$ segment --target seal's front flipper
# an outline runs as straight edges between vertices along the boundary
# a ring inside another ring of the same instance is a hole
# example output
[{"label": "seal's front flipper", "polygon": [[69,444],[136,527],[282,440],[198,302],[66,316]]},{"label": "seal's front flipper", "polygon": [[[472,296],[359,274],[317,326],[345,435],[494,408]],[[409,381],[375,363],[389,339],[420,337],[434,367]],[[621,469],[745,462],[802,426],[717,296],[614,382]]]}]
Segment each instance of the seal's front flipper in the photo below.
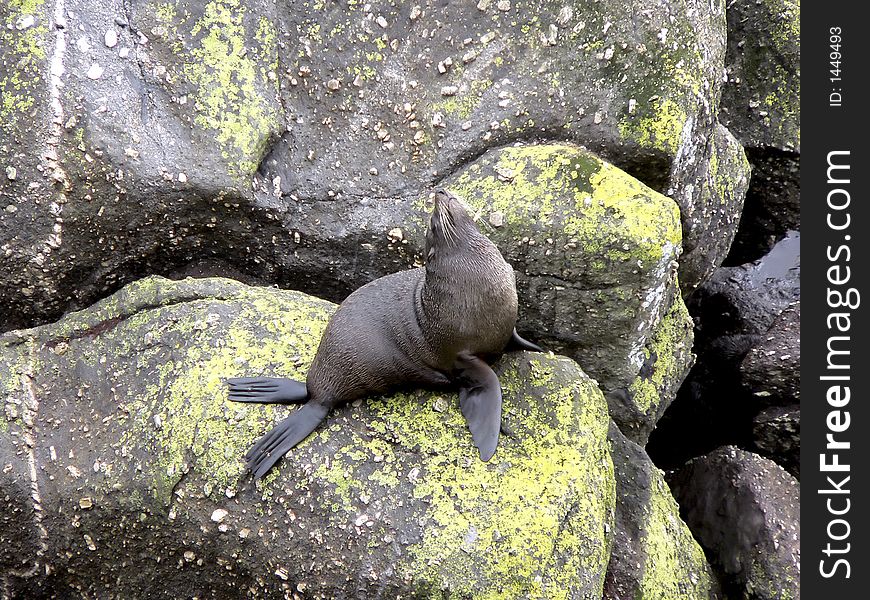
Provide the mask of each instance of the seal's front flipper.
[{"label": "seal's front flipper", "polygon": [[463,351],[457,357],[455,367],[459,372],[460,389],[459,394],[461,410],[468,424],[474,444],[478,448],[481,460],[487,462],[493,455],[497,447],[501,425],[502,393],[500,383],[496,375],[484,361]]},{"label": "seal's front flipper", "polygon": [[262,478],[272,467],[281,458],[291,449],[307,437],[325,417],[330,408],[320,403],[308,402],[279,423],[255,443],[245,456],[246,462],[246,468],[256,480]]},{"label": "seal's front flipper", "polygon": [[527,350],[541,352],[545,352],[542,348],[531,342],[521,337],[514,328],[511,339],[508,342],[506,350],[510,351],[515,350]]},{"label": "seal's front flipper", "polygon": [[226,380],[229,386],[229,394],[228,399],[235,402],[264,403],[278,403],[285,404],[302,403],[308,401],[308,393],[305,383],[285,378],[261,377],[247,377],[243,378],[231,378]]}]

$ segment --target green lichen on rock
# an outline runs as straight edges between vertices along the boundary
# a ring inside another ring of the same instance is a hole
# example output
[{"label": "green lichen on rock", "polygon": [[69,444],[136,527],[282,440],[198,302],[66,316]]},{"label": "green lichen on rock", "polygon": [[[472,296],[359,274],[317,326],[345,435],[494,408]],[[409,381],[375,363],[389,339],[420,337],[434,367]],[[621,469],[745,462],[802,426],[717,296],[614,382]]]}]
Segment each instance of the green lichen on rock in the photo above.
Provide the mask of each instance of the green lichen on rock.
[{"label": "green lichen on rock", "polygon": [[652,475],[652,489],[641,529],[644,533],[641,542],[641,552],[645,557],[640,580],[640,594],[635,597],[639,600],[654,600],[676,598],[688,600],[709,600],[711,589],[714,585],[712,573],[703,551],[679,515],[679,508],[660,471],[651,466],[654,471]]},{"label": "green lichen on rock", "polygon": [[[404,414],[393,426],[397,407],[388,416],[392,431],[403,445],[418,449],[425,456],[424,471],[413,495],[428,502],[429,516],[422,543],[411,550],[416,560],[406,568],[417,576],[449,586],[452,596],[488,599],[537,598],[567,598],[586,585],[592,587],[609,554],[606,534],[615,497],[610,461],[600,441],[606,436],[607,416],[601,393],[569,360],[544,358],[523,365],[523,359],[511,357],[503,361],[502,379],[506,405],[518,440],[504,440],[492,464],[482,463],[452,436],[432,436],[439,426],[437,413],[429,412],[430,419],[413,418],[416,411],[403,404]],[[464,420],[454,407],[450,421],[453,431],[464,429]],[[474,557],[497,556],[498,560],[468,562],[469,550]],[[523,402],[523,396],[545,396],[546,403]],[[466,578],[469,565],[479,573],[476,582]],[[524,380],[534,374],[532,386]]]},{"label": "green lichen on rock", "polygon": [[605,585],[604,599],[633,598],[640,600],[668,600],[672,599],[713,600],[719,597],[719,587],[702,549],[680,517],[680,510],[661,472],[652,462],[642,447],[627,439],[613,423],[609,432],[617,481],[617,514],[614,547]]},{"label": "green lichen on rock", "polygon": [[766,0],[758,3],[735,3],[728,6],[729,45],[727,59],[728,82],[723,91],[723,102],[728,126],[746,147],[770,146],[788,151],[800,151],[800,3],[792,0]]},{"label": "green lichen on rock", "polygon": [[2,10],[0,20],[0,131],[10,135],[17,122],[31,112],[34,106],[39,87],[45,80],[47,75],[46,60],[47,55],[48,11],[44,4],[44,0],[9,0]]},{"label": "green lichen on rock", "polygon": [[[573,361],[550,355],[523,353],[507,354],[495,367],[503,386],[506,432],[492,461],[480,462],[453,390],[440,393],[417,391],[369,399],[336,409],[254,489],[241,489],[242,456],[256,439],[294,408],[228,402],[225,377],[268,374],[303,379],[334,305],[297,292],[253,288],[218,278],[176,281],[150,277],[130,285],[87,310],[64,317],[58,323],[3,336],[0,360],[7,365],[27,347],[26,364],[12,370],[31,373],[40,411],[34,426],[40,431],[38,457],[58,456],[39,465],[45,497],[77,511],[78,498],[87,497],[88,506],[149,521],[156,532],[200,522],[203,532],[232,512],[220,526],[251,537],[242,556],[235,544],[216,543],[214,551],[231,553],[241,568],[271,581],[276,565],[287,565],[288,579],[322,587],[324,597],[335,597],[348,572],[375,572],[387,586],[421,598],[599,598],[610,550],[615,506],[615,482],[606,435],[609,420],[603,394]],[[101,519],[105,532],[93,540],[100,548],[120,533],[112,519]],[[329,548],[350,541],[346,562],[332,562]],[[15,394],[15,382],[4,378],[0,387],[8,397]],[[319,571],[313,574],[299,566],[315,557]],[[75,486],[75,498],[60,490]]]},{"label": "green lichen on rock", "polygon": [[[182,51],[184,76],[195,86],[194,98],[196,114],[194,120],[198,126],[214,132],[222,155],[227,160],[233,177],[245,179],[252,175],[265,151],[270,132],[277,128],[279,117],[275,104],[277,95],[277,33],[271,21],[263,17],[256,20],[239,0],[214,0],[206,5],[201,17],[190,26],[186,48]],[[183,32],[182,26],[171,21],[174,11],[159,4],[155,17],[167,27]]]},{"label": "green lichen on rock", "polygon": [[615,167],[578,147],[555,144],[508,147],[486,156],[450,182],[450,186],[475,209],[487,215],[497,212],[504,216],[504,231],[519,238],[535,222],[539,229],[562,230],[570,243],[578,244],[586,256],[601,255],[617,261],[638,260],[647,268],[675,255],[680,244],[681,237],[678,207],[672,200],[654,191]]},{"label": "green lichen on rock", "polygon": [[[255,411],[226,401],[225,378],[252,374],[282,376],[305,380],[300,364],[309,364],[317,345],[306,340],[319,339],[331,311],[330,304],[294,292],[278,295],[272,291],[250,288],[238,297],[230,319],[218,338],[211,334],[209,319],[226,318],[226,306],[206,314],[198,311],[195,302],[188,306],[193,312],[184,319],[172,318],[178,310],[170,307],[135,315],[118,334],[134,331],[166,317],[169,326],[161,328],[159,336],[177,341],[180,347],[173,354],[175,359],[157,366],[156,377],[130,407],[130,429],[123,439],[124,443],[145,442],[157,451],[154,472],[161,476],[154,481],[157,496],[167,501],[173,483],[185,469],[194,468],[208,477],[216,489],[232,488],[242,475],[241,457],[262,431],[261,421],[273,419],[274,407],[264,406]],[[255,321],[263,323],[270,336],[257,338],[246,329],[247,324]]]},{"label": "green lichen on rock", "polygon": [[681,296],[676,293],[670,308],[654,331],[653,336],[643,350],[644,364],[640,373],[629,386],[627,398],[629,406],[612,407],[615,400],[611,400],[612,412],[624,433],[640,444],[644,442],[665,410],[673,400],[680,385],[694,362],[694,356],[691,351],[693,339],[693,321]]},{"label": "green lichen on rock", "polygon": [[683,131],[688,123],[688,113],[669,97],[656,102],[651,103],[646,114],[634,118],[622,120],[619,124],[620,135],[628,139],[632,139],[642,147],[653,148],[671,155],[676,154],[682,142]]}]

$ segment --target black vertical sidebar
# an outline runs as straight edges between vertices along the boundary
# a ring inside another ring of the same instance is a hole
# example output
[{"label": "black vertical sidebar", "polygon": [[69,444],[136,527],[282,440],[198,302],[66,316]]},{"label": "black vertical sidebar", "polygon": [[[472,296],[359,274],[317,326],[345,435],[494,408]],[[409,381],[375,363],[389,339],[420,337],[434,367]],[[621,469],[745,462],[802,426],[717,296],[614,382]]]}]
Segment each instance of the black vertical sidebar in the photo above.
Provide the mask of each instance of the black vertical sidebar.
[{"label": "black vertical sidebar", "polygon": [[805,2],[801,8],[801,116],[803,135],[801,154],[801,278],[802,296],[801,351],[801,590],[804,598],[858,599],[867,597],[870,586],[870,532],[867,525],[870,509],[870,394],[870,337],[867,326],[870,301],[868,239],[870,235],[868,139],[866,134],[870,117],[870,93],[868,83],[870,52],[870,31],[859,2]]}]

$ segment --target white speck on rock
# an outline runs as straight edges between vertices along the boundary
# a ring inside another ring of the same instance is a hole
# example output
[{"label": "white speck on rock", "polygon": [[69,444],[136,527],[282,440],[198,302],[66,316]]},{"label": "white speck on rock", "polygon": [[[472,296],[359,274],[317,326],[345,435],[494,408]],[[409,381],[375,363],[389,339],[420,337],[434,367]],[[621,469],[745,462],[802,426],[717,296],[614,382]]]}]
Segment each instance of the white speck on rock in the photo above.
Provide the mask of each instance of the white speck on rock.
[{"label": "white speck on rock", "polygon": [[228,515],[228,511],[224,509],[216,509],[211,516],[211,520],[216,523],[220,523]]},{"label": "white speck on rock", "polygon": [[92,80],[96,80],[100,78],[105,70],[98,64],[94,62],[89,69],[86,74],[87,77]]},{"label": "white speck on rock", "polygon": [[107,30],[104,36],[104,42],[106,47],[111,48],[115,47],[118,42],[118,35],[114,29],[109,29],[111,30]]},{"label": "white speck on rock", "polygon": [[377,24],[382,28],[384,28],[388,27],[388,23],[384,17],[382,16],[378,16],[376,20]]},{"label": "white speck on rock", "polygon": [[24,30],[30,27],[35,24],[35,19],[33,15],[25,15],[18,20],[16,24],[16,28],[20,31]]}]

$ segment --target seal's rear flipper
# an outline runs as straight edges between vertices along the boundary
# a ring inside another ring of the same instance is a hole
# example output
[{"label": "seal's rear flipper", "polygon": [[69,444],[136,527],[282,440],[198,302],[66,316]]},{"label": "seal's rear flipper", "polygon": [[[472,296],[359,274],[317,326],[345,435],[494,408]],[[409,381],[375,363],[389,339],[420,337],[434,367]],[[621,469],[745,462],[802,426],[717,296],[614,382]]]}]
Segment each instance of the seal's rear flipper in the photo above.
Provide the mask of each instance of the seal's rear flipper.
[{"label": "seal's rear flipper", "polygon": [[508,342],[506,350],[527,350],[541,352],[545,352],[542,348],[531,342],[521,337],[514,328],[511,339]]},{"label": "seal's rear flipper", "polygon": [[262,478],[272,467],[281,458],[291,449],[307,437],[325,417],[330,408],[320,403],[309,402],[295,411],[257,441],[251,449],[245,454],[246,468],[256,480]]},{"label": "seal's rear flipper", "polygon": [[460,388],[459,392],[460,408],[468,424],[474,444],[478,448],[481,460],[486,462],[494,455],[498,442],[501,425],[502,393],[500,383],[496,375],[484,361],[472,355],[463,352],[458,355],[455,366],[459,373]]},{"label": "seal's rear flipper", "polygon": [[308,393],[305,383],[285,378],[259,377],[247,377],[243,378],[231,378],[226,380],[229,386],[229,394],[228,399],[235,402],[262,403],[278,403],[285,404],[302,403],[308,401]]}]

